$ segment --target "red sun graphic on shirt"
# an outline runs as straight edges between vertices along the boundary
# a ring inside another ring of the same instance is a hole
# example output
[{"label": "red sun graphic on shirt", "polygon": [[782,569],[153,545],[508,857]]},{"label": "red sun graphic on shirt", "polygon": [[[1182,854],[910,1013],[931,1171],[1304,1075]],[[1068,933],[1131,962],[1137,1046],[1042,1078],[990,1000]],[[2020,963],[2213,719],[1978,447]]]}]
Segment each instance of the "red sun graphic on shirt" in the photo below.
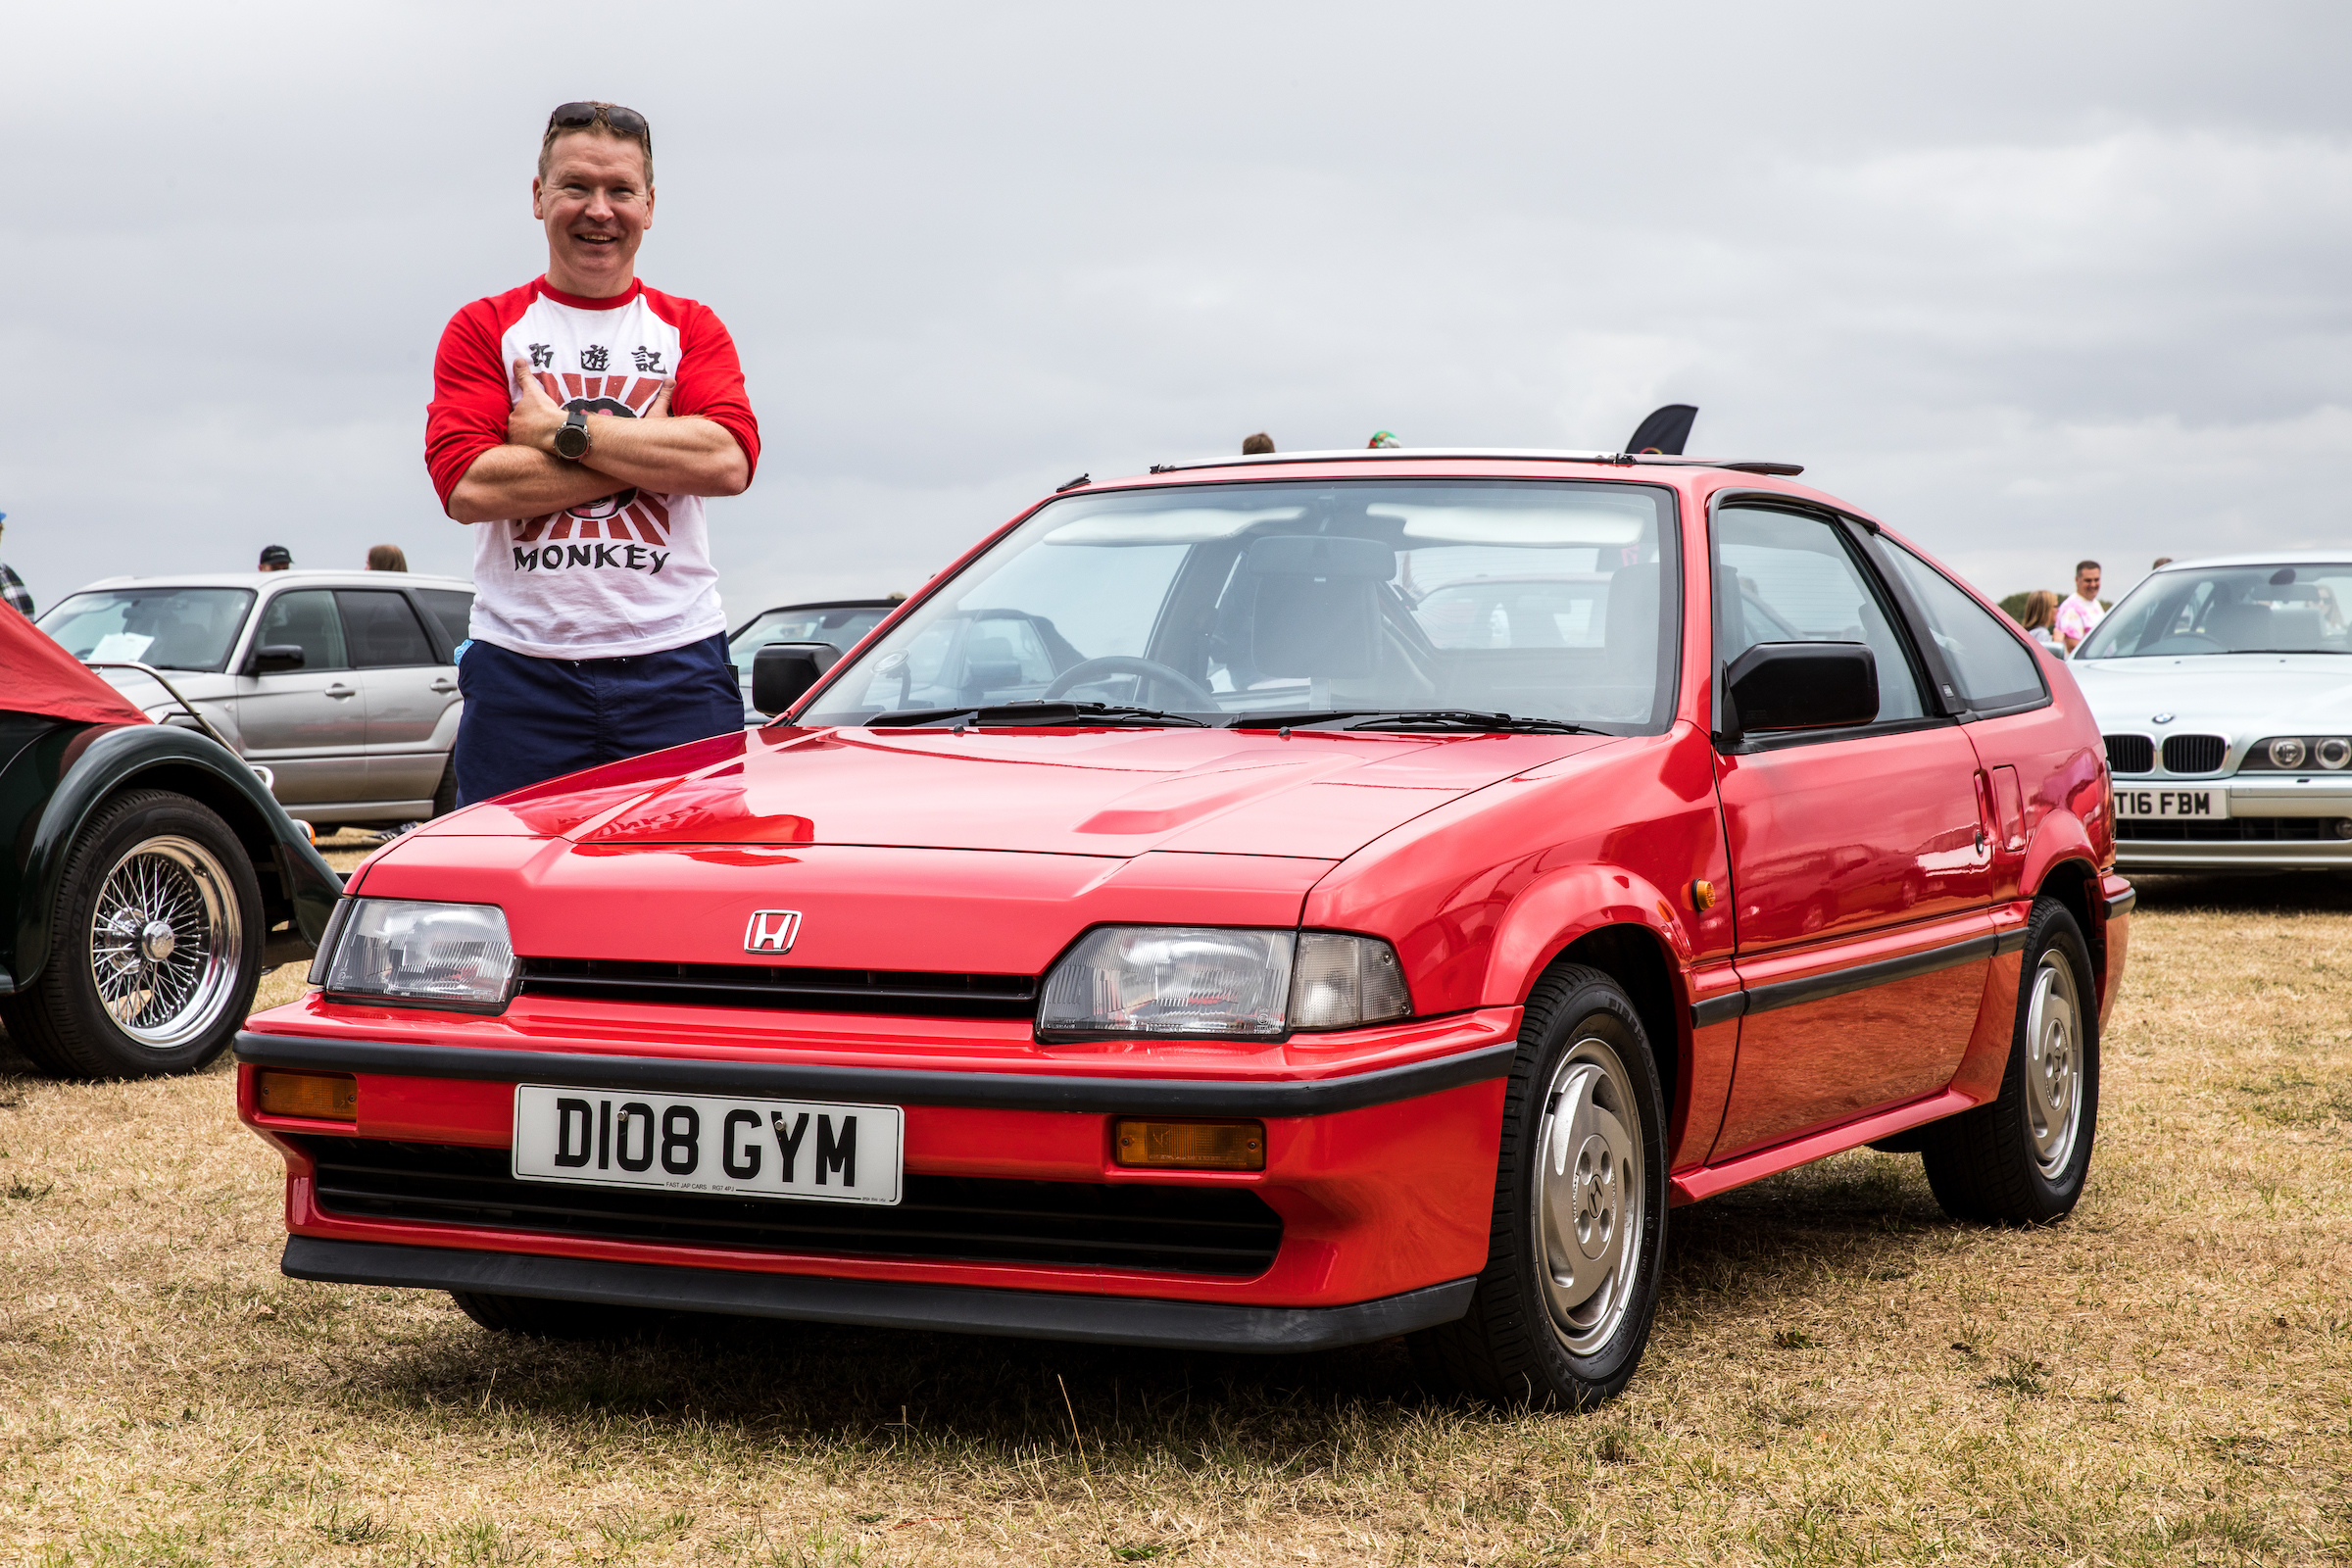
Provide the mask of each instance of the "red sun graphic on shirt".
[{"label": "red sun graphic on shirt", "polygon": [[[521,543],[578,538],[634,541],[656,546],[667,543],[670,519],[666,506],[660,497],[631,487],[564,511],[534,517],[516,524],[514,538]],[[561,376],[542,371],[536,377],[551,398],[565,408],[638,418],[662,385],[662,376],[601,376],[564,373]]]}]

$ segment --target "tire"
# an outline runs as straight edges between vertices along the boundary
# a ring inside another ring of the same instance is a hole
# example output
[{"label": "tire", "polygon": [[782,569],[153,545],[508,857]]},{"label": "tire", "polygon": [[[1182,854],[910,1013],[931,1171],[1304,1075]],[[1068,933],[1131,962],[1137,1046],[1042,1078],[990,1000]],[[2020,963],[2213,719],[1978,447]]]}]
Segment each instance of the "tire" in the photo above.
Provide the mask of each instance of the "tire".
[{"label": "tire", "polygon": [[143,790],[124,793],[97,808],[69,851],[52,918],[50,958],[30,987],[9,999],[4,1017],[12,1042],[38,1064],[63,1077],[127,1078],[189,1072],[205,1066],[227,1046],[249,1010],[258,985],[265,929],[259,885],[247,852],[220,817],[198,802],[175,793]]},{"label": "tire", "polygon": [[623,1340],[643,1334],[658,1324],[662,1315],[642,1309],[599,1303],[467,1292],[450,1292],[453,1301],[477,1325],[492,1332],[536,1339],[590,1342]]},{"label": "tire", "polygon": [[453,753],[447,760],[442,774],[433,796],[429,815],[436,818],[453,812],[457,808],[457,777]]},{"label": "tire", "polygon": [[1954,1219],[1999,1225],[2047,1225],[2073,1210],[2086,1179],[2095,1135],[2099,1073],[2097,993],[2086,946],[2073,914],[2055,899],[2037,899],[2029,921],[2011,1053],[1998,1097],[1990,1102],[1930,1126],[1922,1148],[1927,1178],[1939,1204]]},{"label": "tire", "polygon": [[1464,1317],[1414,1336],[1415,1358],[1440,1377],[1480,1396],[1514,1404],[1586,1408],[1616,1396],[1630,1380],[1643,1353],[1655,1311],[1666,1231],[1666,1108],[1651,1048],[1637,1010],[1616,981],[1592,967],[1560,964],[1540,980],[1530,996],[1506,1091],[1487,1266]]}]

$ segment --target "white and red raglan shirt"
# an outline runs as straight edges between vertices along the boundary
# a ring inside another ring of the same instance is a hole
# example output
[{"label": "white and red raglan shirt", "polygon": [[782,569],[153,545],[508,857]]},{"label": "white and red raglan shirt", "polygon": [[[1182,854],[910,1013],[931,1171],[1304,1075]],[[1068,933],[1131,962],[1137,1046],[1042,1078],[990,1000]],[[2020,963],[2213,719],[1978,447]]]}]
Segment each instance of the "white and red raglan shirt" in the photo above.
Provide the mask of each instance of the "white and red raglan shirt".
[{"label": "white and red raglan shirt", "polygon": [[[542,279],[466,306],[452,318],[436,351],[434,398],[427,411],[426,463],[445,509],[457,484],[484,451],[503,444],[516,392],[509,367],[522,361],[563,408],[640,417],[665,380],[673,384],[669,414],[709,417],[732,433],[755,470],[760,447],[735,346],[723,324],[708,307],[633,284],[623,295],[594,301],[558,292]],[[545,516],[477,523],[471,637],[531,657],[572,659],[629,657],[679,648],[726,630],[701,497],[624,489],[596,501]]]}]

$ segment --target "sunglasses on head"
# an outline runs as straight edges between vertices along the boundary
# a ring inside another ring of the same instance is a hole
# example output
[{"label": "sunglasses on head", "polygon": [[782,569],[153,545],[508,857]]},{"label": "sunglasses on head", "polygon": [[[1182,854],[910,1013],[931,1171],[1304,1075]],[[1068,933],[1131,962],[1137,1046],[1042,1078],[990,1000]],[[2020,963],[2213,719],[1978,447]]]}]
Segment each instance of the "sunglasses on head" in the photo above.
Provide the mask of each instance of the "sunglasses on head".
[{"label": "sunglasses on head", "polygon": [[591,101],[575,101],[561,105],[551,113],[547,131],[551,135],[559,131],[583,129],[602,124],[619,135],[639,140],[650,154],[651,135],[649,122],[635,111],[620,106]]}]

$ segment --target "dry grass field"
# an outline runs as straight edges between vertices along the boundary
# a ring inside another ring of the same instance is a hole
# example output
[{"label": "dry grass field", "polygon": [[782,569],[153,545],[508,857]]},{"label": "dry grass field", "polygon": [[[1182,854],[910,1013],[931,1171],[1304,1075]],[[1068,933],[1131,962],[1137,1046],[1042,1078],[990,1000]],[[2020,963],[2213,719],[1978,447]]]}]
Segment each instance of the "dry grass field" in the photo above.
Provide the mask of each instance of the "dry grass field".
[{"label": "dry grass field", "polygon": [[0,1046],[0,1561],[33,1564],[1014,1563],[2307,1563],[2352,1558],[2352,884],[2300,880],[2146,886],[2128,992],[2107,1039],[2104,1117],[2088,1196],[2070,1223],[2030,1235],[1962,1228],[1939,1215],[1912,1157],[1857,1152],[1675,1214],[1665,1301],[1645,1368],[1624,1399],[1583,1418],[1462,1407],[1425,1395],[1397,1346],[1271,1362],[771,1324],[674,1325],[623,1348],[553,1347],[494,1339],[435,1296],[292,1283],[278,1275],[279,1164],[231,1119],[228,1072],[138,1084],[62,1085],[30,1077]]}]

